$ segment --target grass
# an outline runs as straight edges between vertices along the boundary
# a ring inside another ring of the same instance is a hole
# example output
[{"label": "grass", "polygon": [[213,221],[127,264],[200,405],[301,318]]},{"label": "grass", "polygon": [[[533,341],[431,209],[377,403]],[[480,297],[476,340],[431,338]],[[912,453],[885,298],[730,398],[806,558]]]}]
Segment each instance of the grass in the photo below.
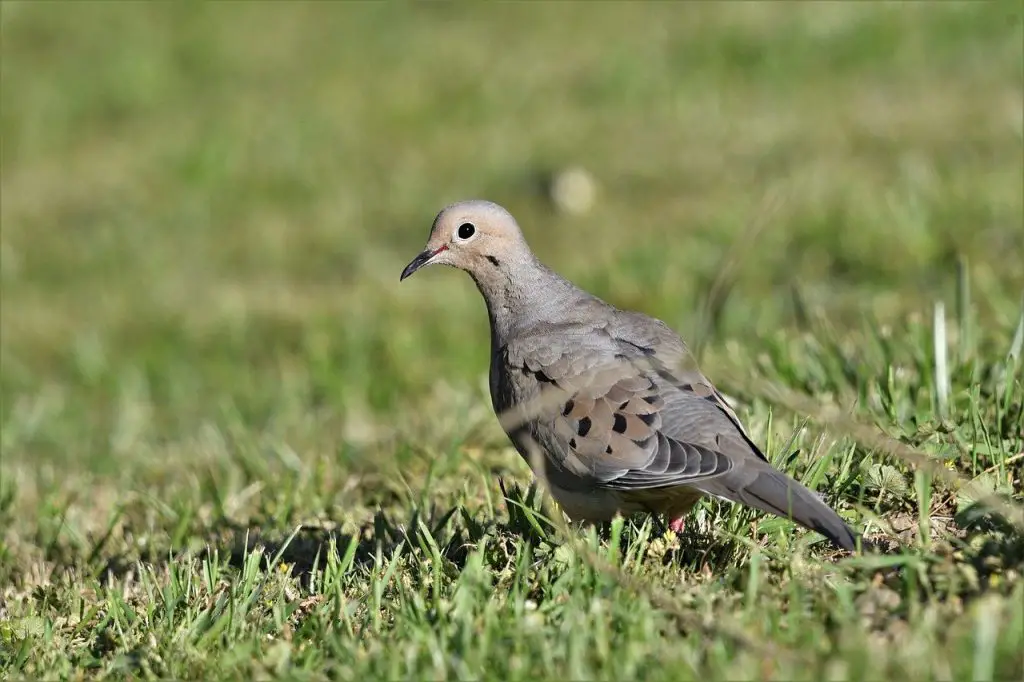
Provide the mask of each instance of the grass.
[{"label": "grass", "polygon": [[[536,5],[115,4],[3,3],[0,350],[0,677],[17,679],[286,677],[290,678],[705,679],[1019,679],[1024,665],[1024,534],[1013,522],[1024,501],[1024,321],[1022,31],[1020,3]],[[617,521],[606,534],[565,533],[495,421],[486,392],[487,332],[483,305],[466,276],[431,270],[399,286],[399,270],[423,245],[432,215],[449,200],[486,196],[510,207],[543,260],[611,303],[659,316],[700,347],[703,367],[737,403],[756,443],[889,551],[883,556],[843,557],[792,524],[713,501],[702,502],[678,538],[640,518]],[[599,186],[595,207],[583,216],[558,212],[541,189],[545,175],[571,166],[587,168]]]}]

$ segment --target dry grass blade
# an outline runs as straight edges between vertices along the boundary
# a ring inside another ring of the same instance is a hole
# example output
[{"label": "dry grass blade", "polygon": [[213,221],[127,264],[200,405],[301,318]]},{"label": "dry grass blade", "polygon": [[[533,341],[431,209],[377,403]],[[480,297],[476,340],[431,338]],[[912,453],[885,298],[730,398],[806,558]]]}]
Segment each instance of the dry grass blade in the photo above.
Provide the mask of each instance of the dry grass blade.
[{"label": "dry grass blade", "polygon": [[705,346],[718,326],[718,321],[735,281],[735,275],[741,263],[756,243],[759,236],[777,214],[789,196],[782,188],[776,187],[769,190],[762,199],[759,209],[741,232],[738,239],[733,240],[730,246],[715,269],[715,275],[698,311],[696,330],[693,337],[691,347],[696,358],[701,358]]}]

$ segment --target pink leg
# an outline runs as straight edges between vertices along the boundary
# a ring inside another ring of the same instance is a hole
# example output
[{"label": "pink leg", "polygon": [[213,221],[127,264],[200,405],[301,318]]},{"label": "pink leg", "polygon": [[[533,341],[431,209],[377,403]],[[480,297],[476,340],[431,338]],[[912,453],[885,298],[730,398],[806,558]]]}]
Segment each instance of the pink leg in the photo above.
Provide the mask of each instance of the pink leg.
[{"label": "pink leg", "polygon": [[685,525],[685,517],[678,517],[680,518],[671,519],[669,523],[669,529],[675,533],[679,534],[683,532]]}]

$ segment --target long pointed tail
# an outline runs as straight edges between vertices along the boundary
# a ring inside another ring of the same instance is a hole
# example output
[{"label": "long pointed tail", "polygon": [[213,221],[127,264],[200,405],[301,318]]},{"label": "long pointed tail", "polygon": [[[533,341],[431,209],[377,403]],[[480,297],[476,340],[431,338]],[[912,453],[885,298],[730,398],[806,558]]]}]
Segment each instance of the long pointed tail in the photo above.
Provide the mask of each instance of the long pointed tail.
[{"label": "long pointed tail", "polygon": [[[795,480],[764,462],[752,459],[744,461],[744,465],[719,478],[711,479],[700,486],[707,492],[791,520],[826,537],[837,546],[849,551],[856,551],[858,535],[827,505],[815,494]],[[862,547],[867,548],[867,543],[862,539]]]}]

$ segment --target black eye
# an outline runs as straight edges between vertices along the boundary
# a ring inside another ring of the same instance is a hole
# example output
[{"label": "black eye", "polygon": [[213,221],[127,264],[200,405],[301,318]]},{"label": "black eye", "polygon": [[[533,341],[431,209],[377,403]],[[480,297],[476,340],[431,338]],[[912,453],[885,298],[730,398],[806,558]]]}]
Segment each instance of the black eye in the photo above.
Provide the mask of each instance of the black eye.
[{"label": "black eye", "polygon": [[457,235],[460,239],[464,240],[468,239],[473,236],[475,232],[475,228],[473,224],[469,223],[464,223],[458,228]]}]

